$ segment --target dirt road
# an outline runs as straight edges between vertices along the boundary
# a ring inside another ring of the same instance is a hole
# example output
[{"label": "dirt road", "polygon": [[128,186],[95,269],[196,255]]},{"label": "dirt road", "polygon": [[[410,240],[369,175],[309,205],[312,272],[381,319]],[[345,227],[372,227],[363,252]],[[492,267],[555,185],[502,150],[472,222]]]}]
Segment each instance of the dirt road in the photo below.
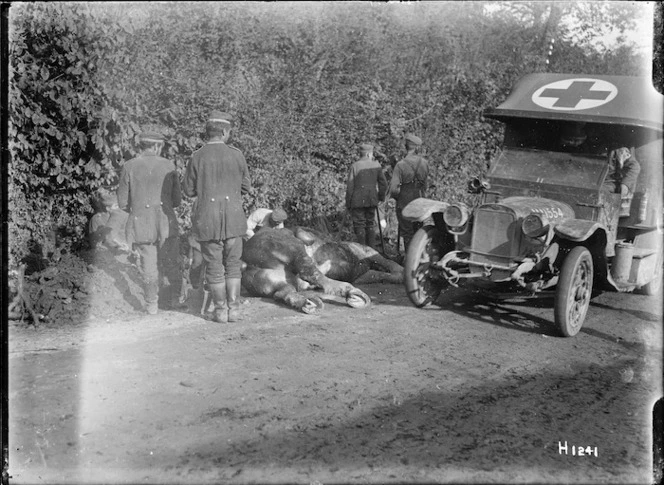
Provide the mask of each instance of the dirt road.
[{"label": "dirt road", "polygon": [[554,336],[551,309],[546,302],[521,304],[482,303],[473,292],[455,290],[444,293],[441,305],[418,310],[409,304],[401,286],[369,282],[359,285],[374,299],[371,309],[357,310],[329,301],[321,316],[308,316],[260,298],[248,298],[243,307],[248,318],[237,324],[218,325],[186,312],[165,312],[149,317],[136,312],[110,318],[91,317],[81,324],[31,326],[12,324],[9,329],[10,471],[13,483],[369,483],[439,482],[652,483],[651,408],[662,392],[662,314],[658,298],[610,293],[595,298],[583,331],[571,340]]}]

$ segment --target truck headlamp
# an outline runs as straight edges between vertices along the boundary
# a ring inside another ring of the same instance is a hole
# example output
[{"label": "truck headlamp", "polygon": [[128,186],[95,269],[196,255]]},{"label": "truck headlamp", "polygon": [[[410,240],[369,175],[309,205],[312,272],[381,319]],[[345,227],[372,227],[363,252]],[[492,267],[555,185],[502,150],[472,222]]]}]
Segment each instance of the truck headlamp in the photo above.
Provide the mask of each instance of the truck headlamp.
[{"label": "truck headlamp", "polygon": [[468,222],[470,211],[464,204],[456,203],[450,205],[444,210],[443,214],[443,218],[445,222],[448,227],[457,228],[462,227]]},{"label": "truck headlamp", "polygon": [[536,238],[546,234],[549,227],[549,223],[548,219],[545,215],[541,214],[530,214],[523,219],[522,226],[522,232],[528,237],[532,238]]}]

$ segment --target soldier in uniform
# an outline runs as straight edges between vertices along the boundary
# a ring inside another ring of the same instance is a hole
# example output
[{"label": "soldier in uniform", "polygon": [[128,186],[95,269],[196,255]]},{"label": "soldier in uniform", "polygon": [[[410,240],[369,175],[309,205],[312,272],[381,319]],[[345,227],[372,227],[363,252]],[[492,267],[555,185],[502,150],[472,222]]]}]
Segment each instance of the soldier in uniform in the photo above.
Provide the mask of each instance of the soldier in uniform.
[{"label": "soldier in uniform", "polygon": [[145,132],[139,135],[141,154],[128,162],[123,167],[117,192],[118,204],[121,209],[129,213],[126,225],[127,242],[140,254],[140,268],[144,282],[144,291],[147,313],[156,314],[158,309],[160,265],[169,282],[170,288],[168,307],[178,307],[182,280],[181,270],[179,262],[179,230],[174,208],[181,204],[180,180],[174,163],[160,156],[164,145],[164,136],[154,132]]},{"label": "soldier in uniform", "polygon": [[415,232],[418,228],[417,224],[403,219],[402,214],[403,208],[414,199],[424,196],[428,185],[428,163],[426,159],[416,153],[422,143],[421,138],[409,133],[405,138],[405,142],[407,154],[405,158],[399,161],[395,166],[389,189],[390,197],[396,200],[397,217],[399,225],[399,231],[404,240],[404,245],[406,252]]},{"label": "soldier in uniform", "polygon": [[202,256],[205,262],[205,278],[215,306],[213,317],[214,321],[222,323],[241,320],[240,309],[242,237],[247,232],[247,221],[242,204],[242,195],[248,192],[251,187],[247,164],[241,151],[226,144],[230,135],[232,118],[229,114],[213,110],[206,124],[208,143],[195,152],[187,167],[183,184],[183,192],[190,197],[198,197],[192,217],[192,230],[194,238],[200,243]]},{"label": "soldier in uniform", "polygon": [[630,149],[626,147],[620,147],[610,152],[608,157],[609,163],[609,168],[603,184],[602,189],[610,193],[621,194],[621,202],[620,217],[625,217],[629,216],[633,197],[641,167]]},{"label": "soldier in uniform", "polygon": [[360,145],[361,158],[351,165],[347,179],[346,206],[350,213],[357,242],[376,249],[375,231],[376,211],[379,202],[384,199],[387,189],[387,181],[381,166],[374,158],[374,148],[372,144],[364,143]]},{"label": "soldier in uniform", "polygon": [[636,187],[638,176],[640,172],[640,165],[629,148],[621,147],[610,152],[609,157],[609,170],[605,179],[604,186],[609,192],[618,193],[625,198],[632,198]]}]

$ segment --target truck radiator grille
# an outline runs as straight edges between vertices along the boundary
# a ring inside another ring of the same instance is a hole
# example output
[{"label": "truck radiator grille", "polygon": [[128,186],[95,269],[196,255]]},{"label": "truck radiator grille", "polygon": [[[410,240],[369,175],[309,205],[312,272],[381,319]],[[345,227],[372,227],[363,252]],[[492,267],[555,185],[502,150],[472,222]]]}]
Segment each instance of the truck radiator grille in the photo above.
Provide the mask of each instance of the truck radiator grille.
[{"label": "truck radiator grille", "polygon": [[508,265],[512,259],[518,256],[521,233],[514,214],[510,211],[499,210],[493,209],[481,209],[477,211],[473,227],[471,261],[489,264],[499,264]]}]

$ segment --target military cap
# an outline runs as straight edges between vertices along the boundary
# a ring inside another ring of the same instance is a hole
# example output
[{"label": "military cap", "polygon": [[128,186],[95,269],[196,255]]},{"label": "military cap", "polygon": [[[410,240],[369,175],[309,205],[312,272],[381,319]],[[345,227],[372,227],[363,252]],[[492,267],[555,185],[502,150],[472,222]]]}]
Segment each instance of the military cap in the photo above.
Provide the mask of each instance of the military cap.
[{"label": "military cap", "polygon": [[278,208],[274,210],[273,211],[271,215],[271,220],[277,224],[283,222],[288,219],[287,218],[287,213],[282,209]]},{"label": "military cap", "polygon": [[360,148],[361,152],[365,153],[372,152],[374,148],[374,147],[372,144],[368,143],[362,143],[361,145],[360,143]]},{"label": "military cap", "polygon": [[220,111],[216,110],[211,112],[208,118],[208,122],[216,122],[228,124],[230,125],[233,119],[231,115],[227,113]]},{"label": "military cap", "polygon": [[422,140],[420,138],[413,134],[407,134],[405,138],[407,142],[409,142],[417,146],[419,146],[422,144]]},{"label": "military cap", "polygon": [[143,131],[139,136],[140,141],[147,142],[151,142],[156,143],[165,141],[164,136],[154,131]]}]

